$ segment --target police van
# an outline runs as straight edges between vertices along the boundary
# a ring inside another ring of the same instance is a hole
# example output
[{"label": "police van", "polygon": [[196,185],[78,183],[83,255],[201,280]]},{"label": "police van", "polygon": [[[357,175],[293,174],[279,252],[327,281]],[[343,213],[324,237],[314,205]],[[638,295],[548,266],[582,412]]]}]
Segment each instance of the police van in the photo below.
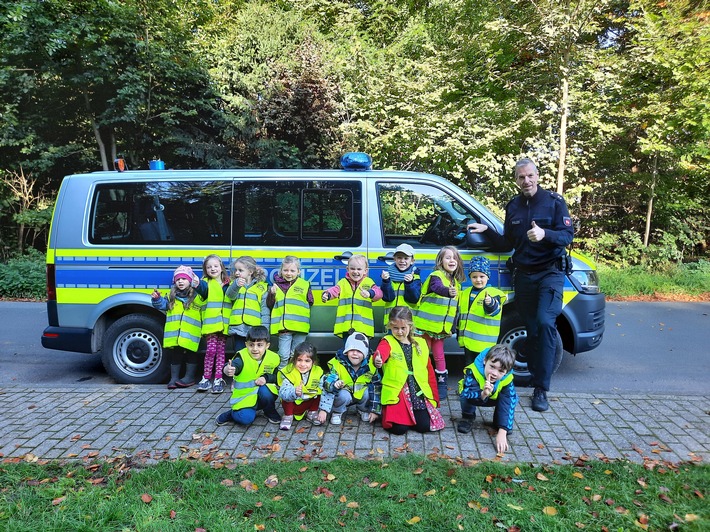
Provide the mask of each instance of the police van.
[{"label": "police van", "polygon": [[[505,264],[512,250],[498,248],[483,234],[469,234],[466,229],[469,222],[482,222],[501,235],[504,223],[461,188],[438,176],[414,172],[373,170],[367,154],[344,155],[341,170],[149,170],[102,172],[66,176],[61,184],[52,220],[47,253],[47,304],[49,325],[41,336],[44,348],[99,354],[108,373],[119,383],[161,383],[167,379],[168,363],[161,347],[165,316],[152,307],[150,293],[156,288],[164,292],[169,289],[175,267],[188,264],[199,274],[204,257],[215,252],[228,267],[237,256],[250,255],[266,270],[271,282],[285,255],[295,255],[301,259],[301,276],[311,283],[314,297],[309,338],[321,353],[334,353],[343,343],[332,334],[337,302],[321,303],[321,293],[345,276],[345,263],[352,254],[362,254],[369,260],[369,275],[376,283],[393,258],[394,248],[405,242],[415,249],[415,260],[423,282],[433,269],[437,252],[445,245],[457,246],[466,265],[475,254],[491,260],[490,285],[510,293],[512,281]],[[572,267],[565,281],[562,313],[556,322],[559,335],[555,369],[559,365],[564,351],[574,354],[595,349],[603,339],[605,298],[600,291],[594,262],[580,254],[572,253]],[[519,348],[526,335],[513,292],[503,310],[500,340]],[[516,382],[524,384],[529,377],[525,355],[519,352],[515,368]],[[383,304],[375,303],[376,336],[383,334]],[[447,356],[462,353],[454,337],[445,342]]]}]

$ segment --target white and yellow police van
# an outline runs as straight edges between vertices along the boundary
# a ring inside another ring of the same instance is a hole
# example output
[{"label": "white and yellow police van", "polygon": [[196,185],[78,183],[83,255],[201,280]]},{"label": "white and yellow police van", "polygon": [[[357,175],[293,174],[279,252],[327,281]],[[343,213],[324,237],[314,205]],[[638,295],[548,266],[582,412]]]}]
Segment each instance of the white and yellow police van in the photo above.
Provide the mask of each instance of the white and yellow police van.
[{"label": "white and yellow police van", "polygon": [[[203,257],[216,252],[228,267],[238,256],[249,255],[265,268],[271,281],[286,254],[301,258],[302,276],[311,283],[315,299],[309,338],[322,353],[333,353],[343,343],[332,335],[336,302],[321,303],[321,293],[345,275],[344,261],[353,253],[367,256],[371,277],[377,282],[399,243],[412,244],[423,281],[431,273],[437,253],[444,244],[458,247],[466,266],[473,255],[483,255],[491,260],[491,285],[510,292],[511,279],[505,265],[511,250],[498,250],[481,234],[469,234],[465,228],[470,221],[482,222],[501,234],[503,222],[458,186],[438,176],[412,172],[371,170],[371,161],[366,154],[346,154],[342,170],[146,170],[69,175],[62,181],[52,221],[47,254],[48,325],[41,340],[44,348],[99,354],[108,373],[120,383],[161,383],[167,378],[168,364],[161,352],[164,315],[152,307],[150,295],[155,287],[167,292],[177,265],[190,265],[200,276]],[[559,364],[564,350],[576,354],[599,346],[604,330],[604,295],[600,293],[594,263],[575,252],[572,271],[566,278],[563,311],[558,320],[559,344],[555,369]],[[526,338],[513,293],[504,308],[500,340],[514,345]],[[525,356],[520,353],[515,370],[517,383],[529,378]],[[462,353],[454,338],[446,342],[447,354]],[[382,335],[382,303],[378,304],[375,321]]]}]

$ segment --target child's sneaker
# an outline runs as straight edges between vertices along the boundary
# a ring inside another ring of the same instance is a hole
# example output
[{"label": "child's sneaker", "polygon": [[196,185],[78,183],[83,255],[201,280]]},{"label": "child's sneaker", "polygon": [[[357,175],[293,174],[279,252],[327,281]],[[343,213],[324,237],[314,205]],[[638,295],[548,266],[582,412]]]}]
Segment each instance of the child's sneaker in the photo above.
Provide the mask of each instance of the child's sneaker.
[{"label": "child's sneaker", "polygon": [[211,389],[211,393],[216,394],[222,393],[226,384],[225,380],[221,378],[217,378],[213,383]]},{"label": "child's sneaker", "polygon": [[465,434],[470,433],[473,427],[473,419],[471,418],[464,418],[459,421],[457,428],[458,432],[463,433]]},{"label": "child's sneaker", "polygon": [[448,371],[439,372],[435,370],[435,373],[437,382],[437,386],[440,400],[443,400],[447,398],[448,390]]},{"label": "child's sneaker", "polygon": [[318,412],[316,411],[308,411],[306,415],[307,420],[311,422],[312,424],[317,426],[322,424],[320,420],[318,418]]},{"label": "child's sneaker", "polygon": [[198,392],[204,392],[208,391],[211,387],[211,380],[203,377],[201,381],[198,384],[196,390]]},{"label": "child's sneaker", "polygon": [[227,411],[229,412],[224,412],[221,414],[216,418],[216,422],[217,426],[222,426],[228,424],[232,421],[231,412]]},{"label": "child's sneaker", "polygon": [[264,414],[268,421],[272,423],[278,424],[281,422],[282,418],[275,410],[273,413],[268,413],[264,412]]},{"label": "child's sneaker", "polygon": [[334,425],[341,425],[342,423],[342,414],[340,413],[332,413],[330,423]]},{"label": "child's sneaker", "polygon": [[286,430],[284,431],[290,430],[292,423],[293,419],[293,415],[284,415],[281,420],[280,425],[280,430]]},{"label": "child's sneaker", "polygon": [[364,422],[369,423],[370,419],[370,414],[369,412],[361,411],[359,412],[361,421]]}]

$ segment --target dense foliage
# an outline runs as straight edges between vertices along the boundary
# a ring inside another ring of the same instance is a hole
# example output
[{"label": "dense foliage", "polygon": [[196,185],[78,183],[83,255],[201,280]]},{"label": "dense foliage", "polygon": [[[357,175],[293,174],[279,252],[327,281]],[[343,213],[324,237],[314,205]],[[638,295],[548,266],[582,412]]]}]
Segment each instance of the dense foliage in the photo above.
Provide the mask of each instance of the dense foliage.
[{"label": "dense foliage", "polygon": [[360,150],[372,153],[376,167],[418,170],[445,175],[498,211],[514,192],[510,175],[513,162],[523,154],[537,159],[545,187],[562,191],[581,224],[579,244],[613,261],[628,241],[642,256],[661,247],[664,262],[703,256],[707,250],[710,179],[710,11],[707,0],[578,0],[428,1],[276,0],[150,0],[20,0],[0,5],[0,176],[0,251],[4,258],[27,247],[43,248],[52,202],[63,174],[112,168],[113,159],[122,154],[130,168],[144,167],[157,155],[173,168],[266,167],[335,167],[342,151]]}]

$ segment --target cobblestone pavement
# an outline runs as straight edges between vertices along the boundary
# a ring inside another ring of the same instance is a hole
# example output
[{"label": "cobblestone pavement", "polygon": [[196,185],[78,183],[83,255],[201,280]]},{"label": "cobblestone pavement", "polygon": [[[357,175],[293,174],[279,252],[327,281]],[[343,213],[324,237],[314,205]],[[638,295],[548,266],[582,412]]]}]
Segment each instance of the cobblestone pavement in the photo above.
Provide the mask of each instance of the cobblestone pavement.
[{"label": "cobblestone pavement", "polygon": [[[458,396],[453,392],[441,407],[447,427],[438,433],[391,436],[379,426],[361,422],[353,410],[343,418],[343,425],[315,426],[304,420],[294,424],[290,431],[283,431],[260,415],[250,427],[216,426],[215,417],[228,407],[228,394],[196,394],[194,388],[169,391],[163,386],[105,385],[75,385],[48,387],[0,387],[0,459],[34,456],[49,459],[78,459],[109,458],[125,455],[140,456],[147,462],[169,458],[256,460],[260,458],[314,460],[329,459],[340,455],[361,458],[383,458],[407,453],[434,454],[464,461],[495,459],[494,438],[482,421],[492,419],[492,409],[483,409],[470,434],[457,433],[454,422],[461,416]],[[623,458],[640,463],[645,460],[686,461],[707,461],[710,457],[710,396],[615,395],[611,394],[549,393],[551,409],[543,414],[529,408],[531,389],[518,389],[521,399],[516,412],[516,428],[509,438],[511,450],[499,459],[506,462],[561,463],[565,460]]]}]

